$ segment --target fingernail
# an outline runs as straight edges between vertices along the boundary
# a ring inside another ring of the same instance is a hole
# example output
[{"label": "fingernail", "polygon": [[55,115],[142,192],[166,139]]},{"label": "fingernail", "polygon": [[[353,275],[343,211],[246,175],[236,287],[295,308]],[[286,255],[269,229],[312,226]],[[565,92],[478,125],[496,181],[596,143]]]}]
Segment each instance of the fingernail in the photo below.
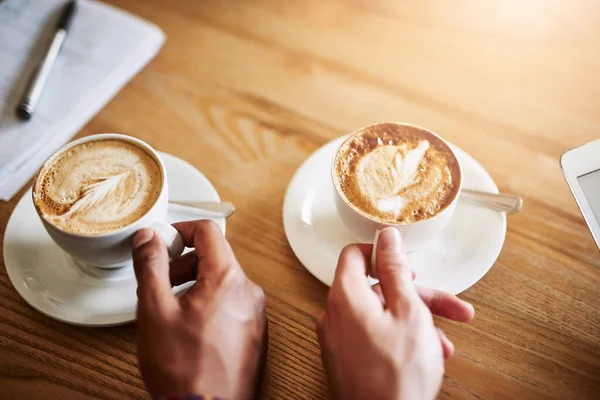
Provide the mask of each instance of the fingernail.
[{"label": "fingernail", "polygon": [[134,250],[142,246],[147,243],[152,239],[154,235],[154,231],[151,229],[145,228],[140,230],[134,235],[132,245]]},{"label": "fingernail", "polygon": [[386,228],[380,232],[378,242],[378,246],[379,250],[387,253],[398,254],[402,254],[403,252],[402,240],[400,234],[398,230],[394,228]]},{"label": "fingernail", "polygon": [[474,306],[470,303],[463,300],[461,300],[469,310],[469,314],[472,320],[473,317],[474,319],[475,311]]},{"label": "fingernail", "polygon": [[450,353],[453,354],[455,351],[455,347],[453,343],[453,342],[448,339],[448,344],[450,349]]}]

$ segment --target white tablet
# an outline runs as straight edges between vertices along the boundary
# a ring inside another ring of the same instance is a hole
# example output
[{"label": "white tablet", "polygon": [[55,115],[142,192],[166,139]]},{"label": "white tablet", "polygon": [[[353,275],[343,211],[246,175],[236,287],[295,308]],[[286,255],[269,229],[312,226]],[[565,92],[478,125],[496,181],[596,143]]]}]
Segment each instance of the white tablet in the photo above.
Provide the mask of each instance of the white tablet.
[{"label": "white tablet", "polygon": [[600,140],[597,140],[568,151],[561,156],[561,167],[564,175],[587,224],[598,247],[600,250]]}]

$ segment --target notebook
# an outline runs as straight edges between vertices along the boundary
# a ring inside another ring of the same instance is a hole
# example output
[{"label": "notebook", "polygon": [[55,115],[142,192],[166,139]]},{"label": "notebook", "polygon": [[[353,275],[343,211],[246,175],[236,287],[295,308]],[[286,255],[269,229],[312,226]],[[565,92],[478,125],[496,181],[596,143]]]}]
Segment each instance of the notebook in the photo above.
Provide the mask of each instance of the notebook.
[{"label": "notebook", "polygon": [[45,159],[68,141],[147,63],[155,56],[165,40],[163,32],[154,25],[106,4],[89,0],[78,0],[77,11],[68,35],[53,67],[41,98],[31,119],[24,123],[15,117],[15,110],[33,69],[42,57],[65,0],[5,0],[0,2],[0,200],[9,200],[36,172]]}]

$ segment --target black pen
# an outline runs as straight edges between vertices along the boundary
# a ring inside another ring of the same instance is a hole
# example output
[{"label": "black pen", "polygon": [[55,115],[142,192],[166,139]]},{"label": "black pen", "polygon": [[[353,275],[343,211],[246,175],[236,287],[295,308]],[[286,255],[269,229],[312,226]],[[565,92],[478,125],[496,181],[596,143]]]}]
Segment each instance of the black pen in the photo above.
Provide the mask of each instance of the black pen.
[{"label": "black pen", "polygon": [[38,67],[34,71],[30,79],[26,90],[16,110],[17,116],[22,120],[29,120],[31,117],[40,97],[53,64],[66,38],[76,7],[76,1],[73,0],[65,5],[56,28],[53,39],[48,48],[44,58]]}]

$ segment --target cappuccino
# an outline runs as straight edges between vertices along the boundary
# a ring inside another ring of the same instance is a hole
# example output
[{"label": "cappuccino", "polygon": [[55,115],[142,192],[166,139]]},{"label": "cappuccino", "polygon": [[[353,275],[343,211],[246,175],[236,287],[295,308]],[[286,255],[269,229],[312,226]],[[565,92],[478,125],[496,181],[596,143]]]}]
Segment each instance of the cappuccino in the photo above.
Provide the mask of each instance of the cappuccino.
[{"label": "cappuccino", "polygon": [[56,154],[46,161],[36,177],[33,189],[34,204],[40,214],[45,220],[64,231],[85,235],[95,235],[107,233],[124,227],[136,221],[150,210],[159,197],[163,184],[163,179],[160,166],[155,157],[143,149],[127,141],[115,139],[108,139],[81,143]]},{"label": "cappuccino", "polygon": [[461,181],[460,166],[452,151],[444,141],[429,131],[413,126],[394,123],[384,123],[367,127],[351,135],[342,145],[335,156],[333,167],[334,181],[345,198],[354,208],[371,218],[386,223],[413,223],[433,217],[448,206],[458,194]]}]

